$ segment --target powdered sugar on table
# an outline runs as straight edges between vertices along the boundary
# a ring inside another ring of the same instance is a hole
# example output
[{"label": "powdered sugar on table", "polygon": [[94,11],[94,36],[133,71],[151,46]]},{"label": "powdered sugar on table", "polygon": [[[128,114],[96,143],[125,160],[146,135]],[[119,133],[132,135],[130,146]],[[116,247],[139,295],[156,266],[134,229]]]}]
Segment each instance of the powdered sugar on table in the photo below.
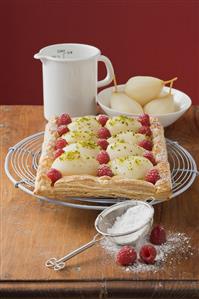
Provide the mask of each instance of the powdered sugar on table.
[{"label": "powdered sugar on table", "polygon": [[[181,259],[187,259],[191,255],[193,255],[193,251],[190,242],[190,238],[184,233],[173,233],[169,232],[167,236],[167,242],[159,246],[155,246],[157,251],[157,255],[156,258],[155,263],[151,265],[145,264],[138,260],[134,265],[123,268],[127,272],[144,272],[151,271],[156,272],[163,268],[165,263],[169,263],[173,267],[178,263],[179,263]],[[121,247],[113,243],[108,239],[104,239],[101,241],[101,245],[107,253],[114,257]],[[142,245],[149,243],[148,236],[140,240],[136,245],[136,249],[138,253]]]}]

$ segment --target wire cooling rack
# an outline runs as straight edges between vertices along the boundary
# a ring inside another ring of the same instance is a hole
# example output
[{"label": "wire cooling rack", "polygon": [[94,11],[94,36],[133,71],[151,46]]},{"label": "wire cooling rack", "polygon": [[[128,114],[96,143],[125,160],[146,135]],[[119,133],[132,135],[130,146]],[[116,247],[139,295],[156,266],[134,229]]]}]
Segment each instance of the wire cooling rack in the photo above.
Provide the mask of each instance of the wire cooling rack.
[{"label": "wire cooling rack", "polygon": [[[19,188],[25,192],[41,200],[58,205],[67,206],[78,208],[98,210],[102,210],[114,203],[119,202],[126,199],[118,198],[119,199],[108,198],[66,198],[66,201],[37,196],[33,194],[34,185],[36,173],[41,152],[41,148],[43,141],[44,132],[39,132],[24,139],[9,149],[5,161],[5,171],[10,180],[13,182],[14,186]],[[166,139],[169,160],[171,169],[172,185],[172,197],[175,197],[184,192],[190,187],[199,173],[195,162],[190,153],[176,142]],[[162,200],[150,199],[147,200],[152,204],[156,204],[162,202]]]}]

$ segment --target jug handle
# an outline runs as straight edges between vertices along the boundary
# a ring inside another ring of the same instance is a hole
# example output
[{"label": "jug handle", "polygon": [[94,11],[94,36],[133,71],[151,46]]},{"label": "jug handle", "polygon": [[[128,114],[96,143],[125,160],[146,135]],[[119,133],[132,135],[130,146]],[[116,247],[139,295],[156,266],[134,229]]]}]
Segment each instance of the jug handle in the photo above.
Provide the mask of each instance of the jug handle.
[{"label": "jug handle", "polygon": [[98,88],[101,87],[105,86],[111,83],[114,77],[114,70],[111,62],[106,56],[102,55],[98,58],[98,62],[100,61],[105,63],[106,68],[107,72],[107,73],[106,77],[102,80],[98,81],[97,86]]}]

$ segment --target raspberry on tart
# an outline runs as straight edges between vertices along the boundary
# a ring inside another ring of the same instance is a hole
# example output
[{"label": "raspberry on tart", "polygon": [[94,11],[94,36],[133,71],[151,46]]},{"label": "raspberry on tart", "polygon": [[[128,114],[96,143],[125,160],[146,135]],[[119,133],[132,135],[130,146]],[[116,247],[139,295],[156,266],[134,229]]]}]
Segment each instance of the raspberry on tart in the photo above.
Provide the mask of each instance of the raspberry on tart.
[{"label": "raspberry on tart", "polygon": [[103,150],[99,152],[96,158],[97,161],[101,164],[107,164],[110,160],[110,158],[108,154],[105,150]]},{"label": "raspberry on tart", "polygon": [[141,126],[143,127],[139,128],[138,133],[143,134],[150,137],[152,135],[152,131],[151,131],[150,127],[146,126]]},{"label": "raspberry on tart", "polygon": [[57,149],[54,153],[54,157],[55,159],[60,156],[64,153],[64,150],[61,148]]},{"label": "raspberry on tart", "polygon": [[105,164],[101,164],[98,169],[98,173],[96,174],[100,177],[103,176],[107,176],[112,177],[113,175],[113,173],[109,166]]},{"label": "raspberry on tart", "polygon": [[146,175],[145,180],[153,184],[155,184],[160,178],[160,176],[158,170],[154,168],[154,169],[149,170],[147,174]]},{"label": "raspberry on tart", "polygon": [[153,146],[151,141],[149,140],[144,140],[142,141],[141,141],[137,144],[140,146],[149,151],[151,151]]},{"label": "raspberry on tart", "polygon": [[51,168],[47,173],[48,178],[53,182],[51,183],[54,183],[61,178],[62,178],[62,174],[57,170],[53,168]]},{"label": "raspberry on tart", "polygon": [[66,113],[64,113],[60,115],[57,120],[57,125],[59,126],[63,125],[67,125],[72,122],[70,115]]},{"label": "raspberry on tart", "polygon": [[101,147],[101,149],[106,150],[109,144],[107,140],[105,139],[98,139],[97,144],[97,145]]},{"label": "raspberry on tart", "polygon": [[151,161],[151,163],[155,166],[157,164],[153,154],[151,153],[153,152],[147,152],[142,156],[144,157]]},{"label": "raspberry on tart", "polygon": [[63,148],[68,144],[66,140],[62,138],[60,138],[56,140],[55,147],[56,151],[58,149],[62,149]]},{"label": "raspberry on tart", "polygon": [[106,122],[108,121],[109,117],[106,115],[101,114],[101,115],[98,116],[97,119],[99,123],[103,126],[105,126]]},{"label": "raspberry on tart", "polygon": [[138,119],[143,126],[150,126],[150,118],[148,114],[142,114],[144,115],[140,115]]},{"label": "raspberry on tart", "polygon": [[70,131],[69,130],[67,126],[63,125],[62,125],[57,128],[57,132],[59,135],[60,136],[61,136],[66,133]]},{"label": "raspberry on tart", "polygon": [[110,132],[107,128],[103,127],[99,129],[97,134],[98,136],[98,138],[102,139],[106,139],[110,137],[111,137],[111,136]]}]

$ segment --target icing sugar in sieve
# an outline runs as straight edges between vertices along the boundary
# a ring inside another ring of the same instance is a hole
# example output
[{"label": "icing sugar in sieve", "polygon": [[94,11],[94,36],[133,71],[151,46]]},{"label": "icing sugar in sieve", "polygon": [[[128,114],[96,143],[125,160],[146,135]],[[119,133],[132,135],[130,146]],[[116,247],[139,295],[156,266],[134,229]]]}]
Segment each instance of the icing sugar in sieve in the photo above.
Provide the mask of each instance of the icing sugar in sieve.
[{"label": "icing sugar in sieve", "polygon": [[[115,242],[122,245],[131,243],[135,243],[140,237],[146,235],[151,227],[153,214],[153,209],[152,209],[145,205],[138,205],[131,207],[122,215],[117,217],[112,227],[107,230],[108,233],[113,234],[122,233],[126,235],[119,237],[116,238]],[[137,230],[134,233],[126,234],[128,232],[133,230]],[[142,227],[141,229],[139,228]]]},{"label": "icing sugar in sieve", "polygon": [[109,238],[114,242],[121,245],[130,244],[134,243],[141,237],[147,234],[153,222],[154,209],[150,204],[140,201],[129,200],[112,206],[102,212],[97,218],[95,222],[95,226],[97,231],[101,234]]}]

